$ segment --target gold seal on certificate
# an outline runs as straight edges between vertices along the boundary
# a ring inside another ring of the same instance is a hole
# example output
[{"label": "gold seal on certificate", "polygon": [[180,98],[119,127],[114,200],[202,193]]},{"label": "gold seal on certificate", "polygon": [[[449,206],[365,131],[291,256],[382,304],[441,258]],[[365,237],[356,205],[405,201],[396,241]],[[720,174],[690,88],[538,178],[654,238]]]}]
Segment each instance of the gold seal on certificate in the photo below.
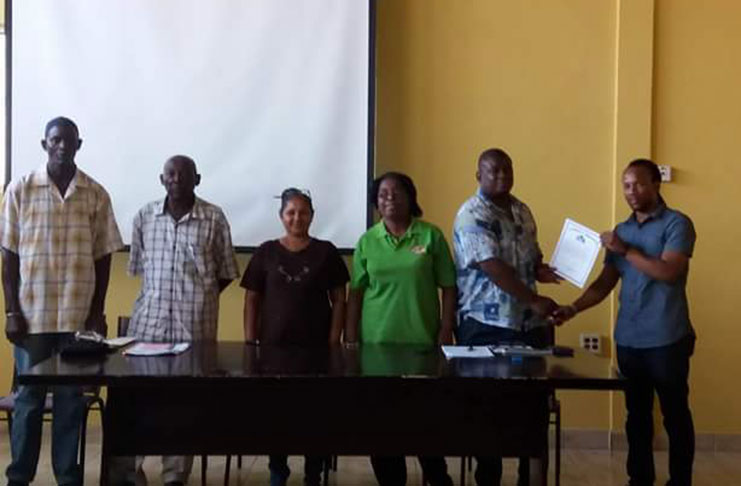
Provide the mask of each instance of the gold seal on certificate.
[{"label": "gold seal on certificate", "polygon": [[567,218],[565,222],[558,242],[551,259],[550,264],[558,275],[580,288],[583,288],[594,265],[601,246],[600,237],[598,233],[572,220]]}]

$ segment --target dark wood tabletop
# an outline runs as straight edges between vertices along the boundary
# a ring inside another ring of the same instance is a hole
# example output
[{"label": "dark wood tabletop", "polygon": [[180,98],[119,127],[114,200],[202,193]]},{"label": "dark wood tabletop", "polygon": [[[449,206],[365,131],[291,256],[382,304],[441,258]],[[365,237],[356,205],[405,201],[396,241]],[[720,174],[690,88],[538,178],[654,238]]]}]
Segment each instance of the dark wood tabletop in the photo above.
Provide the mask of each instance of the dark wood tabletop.
[{"label": "dark wood tabletop", "polygon": [[504,356],[447,360],[439,347],[362,345],[355,348],[342,347],[306,348],[287,346],[257,346],[236,342],[200,342],[180,355],[159,357],[126,357],[119,351],[102,356],[70,359],[58,356],[43,361],[18,377],[23,384],[78,384],[108,386],[105,414],[104,455],[167,454],[302,454],[459,455],[492,455],[541,457],[548,452],[547,435],[550,398],[557,389],[605,390],[622,388],[624,382],[614,370],[611,359],[576,350],[574,357],[528,357]]},{"label": "dark wood tabletop", "polygon": [[624,384],[608,357],[597,356],[577,349],[573,357],[533,357],[501,356],[486,358],[459,358],[447,360],[439,347],[424,347],[404,345],[362,345],[356,348],[341,347],[309,348],[290,346],[245,345],[241,342],[194,342],[190,349],[179,355],[156,357],[128,357],[117,351],[105,355],[68,358],[56,356],[37,364],[18,377],[21,384],[78,384],[123,387],[157,386],[163,383],[182,385],[282,381],[304,381],[308,379],[337,380],[427,380],[467,382],[482,380],[496,381],[500,386],[521,387],[542,387],[554,389],[620,389]]}]

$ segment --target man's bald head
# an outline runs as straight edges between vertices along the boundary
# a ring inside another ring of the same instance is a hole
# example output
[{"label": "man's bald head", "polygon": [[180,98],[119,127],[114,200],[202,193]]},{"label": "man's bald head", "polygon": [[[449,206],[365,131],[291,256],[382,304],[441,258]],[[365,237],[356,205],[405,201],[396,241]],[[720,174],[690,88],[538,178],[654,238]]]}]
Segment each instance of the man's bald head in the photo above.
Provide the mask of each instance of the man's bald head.
[{"label": "man's bald head", "polygon": [[174,155],[168,159],[165,163],[166,168],[168,164],[186,167],[195,175],[198,175],[195,161],[191,158],[187,156],[183,155]]},{"label": "man's bald head", "polygon": [[164,165],[163,172],[160,177],[161,182],[167,191],[168,197],[172,199],[192,199],[194,196],[194,189],[200,182],[200,176],[197,172],[196,162],[191,158],[184,155],[176,155],[169,158]]},{"label": "man's bald head", "polygon": [[512,161],[508,154],[504,150],[497,148],[492,148],[484,151],[479,157],[476,176],[481,191],[487,198],[494,199],[508,197],[513,186],[514,179]]},{"label": "man's bald head", "polygon": [[511,157],[502,149],[498,148],[491,148],[482,152],[479,157],[478,162],[478,167],[480,168],[482,162],[489,162],[493,163],[500,162],[507,163],[511,165],[512,163]]}]

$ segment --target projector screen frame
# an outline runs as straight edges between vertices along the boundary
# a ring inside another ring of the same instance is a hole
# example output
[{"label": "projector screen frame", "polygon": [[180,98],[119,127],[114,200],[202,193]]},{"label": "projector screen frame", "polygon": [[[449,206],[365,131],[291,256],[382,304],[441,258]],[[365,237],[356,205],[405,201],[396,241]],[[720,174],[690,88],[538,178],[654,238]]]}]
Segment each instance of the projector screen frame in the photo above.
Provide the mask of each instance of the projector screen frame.
[{"label": "projector screen frame", "polygon": [[[369,12],[368,49],[368,86],[367,151],[366,188],[366,230],[373,224],[374,205],[370,198],[370,189],[374,179],[375,157],[375,99],[376,37],[376,0],[367,0]],[[5,76],[6,80],[5,93],[6,102],[5,109],[5,134],[6,138],[5,149],[5,183],[3,189],[11,182],[13,176],[11,168],[12,164],[12,92],[13,20],[12,16],[13,8],[13,0],[5,0],[5,63],[6,69]],[[235,252],[240,253],[253,253],[257,247],[253,246],[235,246]],[[352,255],[354,248],[337,248],[344,255]],[[126,252],[130,251],[130,245],[126,245],[121,251]]]}]

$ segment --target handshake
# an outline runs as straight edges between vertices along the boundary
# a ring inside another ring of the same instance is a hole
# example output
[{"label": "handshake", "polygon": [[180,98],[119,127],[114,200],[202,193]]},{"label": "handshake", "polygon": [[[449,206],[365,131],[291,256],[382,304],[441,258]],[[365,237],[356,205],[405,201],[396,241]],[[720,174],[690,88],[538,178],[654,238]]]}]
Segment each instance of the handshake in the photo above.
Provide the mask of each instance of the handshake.
[{"label": "handshake", "polygon": [[[531,309],[540,317],[545,319],[549,324],[559,326],[575,316],[579,310],[573,305],[564,306],[557,303],[551,298],[535,294],[529,304]],[[540,263],[536,270],[537,274],[536,278],[538,282],[545,283],[554,283],[558,284],[563,279],[555,273],[555,269],[544,263]]]},{"label": "handshake", "polygon": [[539,295],[536,295],[530,303],[530,308],[539,316],[545,319],[551,325],[559,326],[574,317],[579,311],[575,305],[560,305],[551,298]]}]

